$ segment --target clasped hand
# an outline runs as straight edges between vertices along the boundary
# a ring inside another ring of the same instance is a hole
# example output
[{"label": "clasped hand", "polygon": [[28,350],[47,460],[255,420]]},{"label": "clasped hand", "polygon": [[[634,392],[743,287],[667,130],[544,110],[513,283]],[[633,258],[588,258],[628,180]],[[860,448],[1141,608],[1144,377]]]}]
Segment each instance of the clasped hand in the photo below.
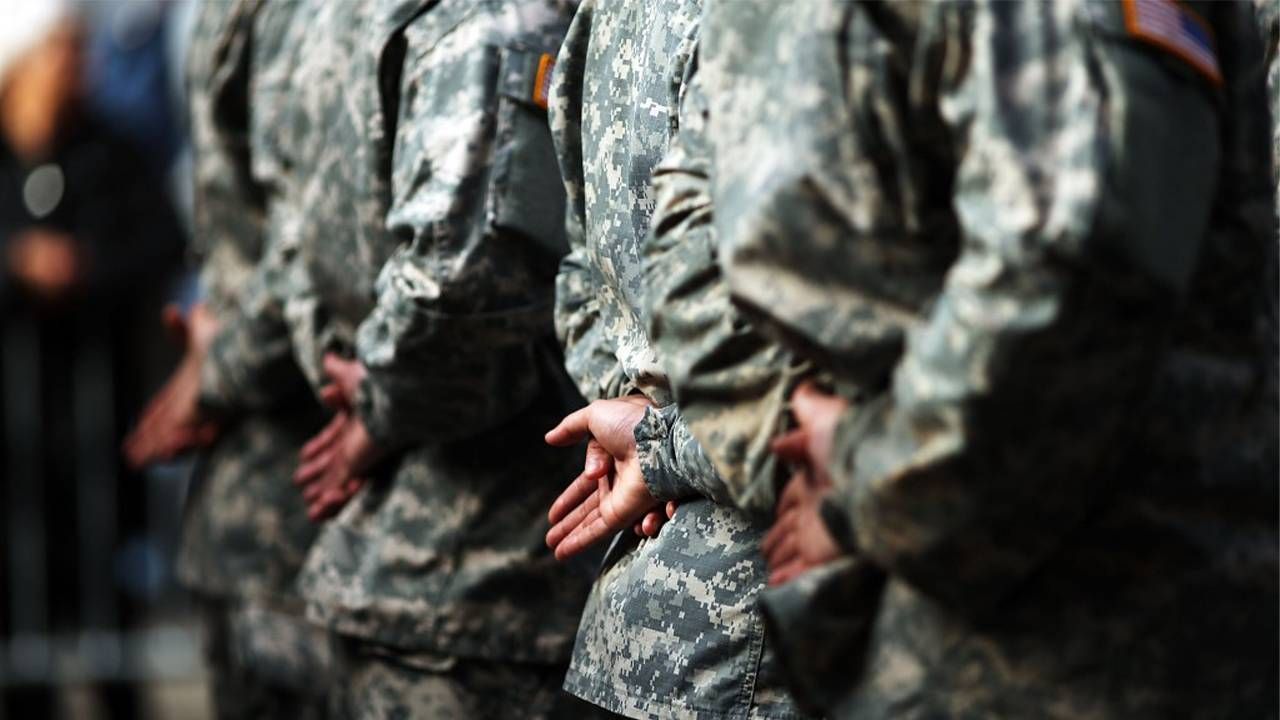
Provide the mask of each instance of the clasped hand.
[{"label": "clasped hand", "polygon": [[201,371],[219,325],[211,312],[202,304],[196,304],[185,319],[177,306],[170,305],[164,309],[162,321],[175,341],[184,348],[184,356],[167,381],[146,406],[137,425],[124,441],[123,450],[127,461],[132,467],[140,468],[156,462],[170,459],[186,451],[212,444],[220,432],[219,424],[201,412],[199,403]]},{"label": "clasped hand", "polygon": [[645,483],[639,462],[634,431],[652,401],[641,396],[629,396],[624,398],[596,401],[564,418],[557,427],[546,434],[545,441],[554,446],[567,447],[588,439],[583,470],[552,505],[547,517],[552,525],[545,540],[560,561],[568,558],[628,527],[645,536],[656,536],[664,522],[675,514],[676,504],[670,501],[663,512],[660,501],[653,497]]},{"label": "clasped hand", "polygon": [[761,546],[770,570],[769,583],[773,585],[783,584],[810,569],[834,560],[841,552],[821,518],[820,506],[831,485],[828,469],[835,427],[849,404],[842,399],[822,392],[811,383],[803,383],[792,395],[792,412],[797,421],[797,428],[774,440],[772,449],[780,457],[800,468],[792,475],[779,499],[774,526],[766,535]]},{"label": "clasped hand", "polygon": [[357,393],[366,373],[360,361],[346,359],[334,354],[327,354],[324,359],[324,370],[331,383],[321,388],[321,401],[336,412],[331,421],[301,449],[294,482],[302,491],[309,518],[313,521],[324,520],[337,513],[366,484],[367,478],[363,475],[379,458],[380,452],[373,442],[362,419],[354,411]]}]

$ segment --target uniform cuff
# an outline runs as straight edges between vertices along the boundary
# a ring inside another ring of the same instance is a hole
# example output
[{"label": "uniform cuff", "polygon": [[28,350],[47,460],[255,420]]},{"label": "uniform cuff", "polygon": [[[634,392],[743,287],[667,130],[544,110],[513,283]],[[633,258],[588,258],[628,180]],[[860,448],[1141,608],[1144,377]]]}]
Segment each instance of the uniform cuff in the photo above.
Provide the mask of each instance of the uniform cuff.
[{"label": "uniform cuff", "polygon": [[644,480],[652,496],[661,501],[676,500],[695,493],[678,471],[670,438],[675,412],[675,405],[659,409],[648,407],[634,430],[638,458]]}]

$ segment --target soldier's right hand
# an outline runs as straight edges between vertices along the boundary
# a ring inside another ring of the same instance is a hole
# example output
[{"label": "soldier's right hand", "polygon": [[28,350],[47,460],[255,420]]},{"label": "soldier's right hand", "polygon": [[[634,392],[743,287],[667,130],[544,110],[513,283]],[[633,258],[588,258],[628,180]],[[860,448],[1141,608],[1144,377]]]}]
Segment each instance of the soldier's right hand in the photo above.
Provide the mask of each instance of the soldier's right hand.
[{"label": "soldier's right hand", "polygon": [[139,468],[212,443],[220,433],[220,425],[202,415],[199,408],[200,374],[208,348],[218,328],[217,319],[202,305],[196,305],[185,322],[175,306],[166,307],[162,320],[171,333],[187,348],[184,357],[165,384],[146,406],[136,427],[125,439],[123,449],[127,461],[132,467]]}]

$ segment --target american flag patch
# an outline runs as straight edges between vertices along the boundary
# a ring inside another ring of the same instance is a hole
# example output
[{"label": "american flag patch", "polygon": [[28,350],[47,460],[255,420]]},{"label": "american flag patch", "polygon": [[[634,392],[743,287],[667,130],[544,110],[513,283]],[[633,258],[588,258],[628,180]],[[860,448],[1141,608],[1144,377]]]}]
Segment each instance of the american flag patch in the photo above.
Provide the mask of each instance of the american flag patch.
[{"label": "american flag patch", "polygon": [[1125,25],[1130,35],[1160,48],[1180,58],[1216,85],[1223,84],[1216,55],[1215,40],[1212,30],[1199,14],[1175,0],[1123,0]]}]

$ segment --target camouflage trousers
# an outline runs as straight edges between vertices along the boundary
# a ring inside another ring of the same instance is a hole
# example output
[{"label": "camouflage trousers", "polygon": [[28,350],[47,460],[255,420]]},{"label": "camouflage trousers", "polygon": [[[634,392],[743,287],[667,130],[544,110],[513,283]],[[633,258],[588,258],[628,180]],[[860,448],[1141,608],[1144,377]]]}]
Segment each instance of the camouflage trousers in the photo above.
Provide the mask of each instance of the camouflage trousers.
[{"label": "camouflage trousers", "polygon": [[440,720],[494,720],[512,718],[544,719],[590,717],[567,707],[574,700],[561,690],[566,666],[507,662],[419,653],[404,654],[349,638],[334,638],[335,671],[340,679],[332,684],[331,713],[337,720],[377,720],[406,718]]},{"label": "camouflage trousers", "polygon": [[328,700],[323,693],[329,678],[329,648],[325,634],[305,621],[300,614],[290,614],[258,605],[223,599],[204,597],[199,600],[205,634],[204,652],[210,675],[211,694],[216,718],[220,720],[237,720],[245,718],[319,720],[327,717]]}]

